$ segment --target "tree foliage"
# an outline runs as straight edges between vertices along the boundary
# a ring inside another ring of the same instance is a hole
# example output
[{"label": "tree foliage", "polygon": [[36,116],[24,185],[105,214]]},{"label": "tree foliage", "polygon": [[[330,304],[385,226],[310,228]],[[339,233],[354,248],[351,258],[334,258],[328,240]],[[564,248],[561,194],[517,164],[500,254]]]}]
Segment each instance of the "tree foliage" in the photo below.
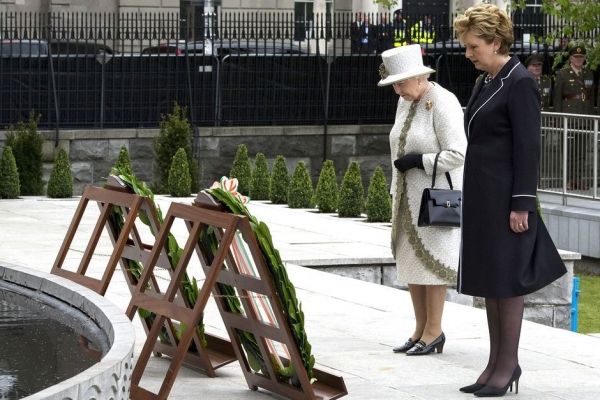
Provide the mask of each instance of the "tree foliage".
[{"label": "tree foliage", "polygon": [[381,167],[377,166],[372,176],[370,181],[365,209],[367,216],[367,220],[370,222],[389,222],[391,218],[391,198],[388,189],[386,177]]},{"label": "tree foliage", "polygon": [[388,10],[390,10],[398,5],[398,0],[373,0],[373,3],[376,4],[380,5],[387,9]]},{"label": "tree foliage", "polygon": [[334,163],[332,160],[324,160],[317,184],[315,198],[316,205],[320,212],[327,213],[335,212],[337,209],[339,198],[339,191]]},{"label": "tree foliage", "polygon": [[[600,2],[596,0],[543,0],[542,5],[542,12],[548,15],[555,17],[560,23],[555,26],[547,37],[543,38],[547,44],[561,43],[563,39],[569,40],[571,46],[576,45],[581,45],[586,47],[587,51],[587,58],[589,67],[594,71],[600,64],[600,46],[597,40],[597,32],[600,27]],[[566,51],[554,58],[554,66],[556,67],[566,59],[568,49],[563,49]],[[521,9],[525,7],[526,0],[515,0],[516,7]]]},{"label": "tree foliage", "polygon": [[252,169],[248,154],[248,147],[244,144],[240,144],[237,149],[233,164],[229,174],[229,178],[237,178],[238,182],[238,192],[244,195],[249,195],[252,183]]},{"label": "tree foliage", "polygon": [[190,195],[191,191],[191,177],[186,153],[184,148],[180,148],[174,156],[169,170],[168,181],[169,194],[174,197],[186,197]]},{"label": "tree foliage", "polygon": [[3,151],[0,160],[0,199],[11,199],[18,198],[20,194],[20,187],[18,170],[12,150],[10,146],[6,146]]},{"label": "tree foliage", "polygon": [[172,112],[166,115],[162,115],[159,127],[160,131],[159,136],[156,138],[154,146],[157,157],[159,181],[156,186],[160,192],[164,192],[168,191],[168,176],[172,161],[175,154],[179,148],[183,148],[186,153],[192,181],[191,192],[197,192],[199,184],[199,173],[198,162],[193,156],[192,149],[193,131],[190,123],[187,117],[187,108],[180,106],[175,102]]},{"label": "tree foliage", "polygon": [[364,199],[364,188],[362,182],[359,164],[354,161],[350,163],[344,176],[340,193],[340,198],[338,208],[338,215],[341,217],[359,217],[363,211]]},{"label": "tree foliage", "polygon": [[127,148],[123,145],[120,149],[119,155],[114,167],[118,170],[129,175],[133,175],[131,163]]},{"label": "tree foliage", "polygon": [[288,204],[290,208],[308,208],[312,207],[312,201],[314,193],[311,178],[307,169],[303,161],[300,161],[296,167],[289,186],[288,195]]},{"label": "tree foliage", "polygon": [[48,183],[47,192],[47,196],[51,198],[70,198],[73,194],[73,180],[68,155],[64,149],[60,149],[55,160],[54,166]]},{"label": "tree foliage", "polygon": [[276,204],[284,204],[287,202],[288,190],[290,178],[285,158],[279,154],[273,164],[271,178],[270,200]]},{"label": "tree foliage", "polygon": [[11,147],[15,158],[19,174],[20,188],[21,195],[39,195],[43,194],[42,170],[42,152],[43,138],[38,132],[37,128],[39,117],[40,116],[31,111],[29,118],[26,122],[20,121],[14,126],[10,126],[7,136],[6,145]]},{"label": "tree foliage", "polygon": [[266,158],[263,153],[257,153],[255,157],[254,169],[252,172],[252,183],[250,193],[250,197],[254,200],[268,200],[270,191],[270,175]]}]

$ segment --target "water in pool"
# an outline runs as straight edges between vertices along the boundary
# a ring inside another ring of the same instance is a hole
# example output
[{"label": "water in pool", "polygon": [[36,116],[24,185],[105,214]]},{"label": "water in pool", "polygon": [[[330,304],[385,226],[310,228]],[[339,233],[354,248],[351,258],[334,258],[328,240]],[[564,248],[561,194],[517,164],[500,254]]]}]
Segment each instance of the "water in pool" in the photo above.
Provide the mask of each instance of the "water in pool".
[{"label": "water in pool", "polygon": [[84,318],[82,313],[55,300],[48,301],[36,294],[0,286],[0,399],[18,399],[37,392],[75,375],[99,361],[107,348],[106,338],[95,324]]}]

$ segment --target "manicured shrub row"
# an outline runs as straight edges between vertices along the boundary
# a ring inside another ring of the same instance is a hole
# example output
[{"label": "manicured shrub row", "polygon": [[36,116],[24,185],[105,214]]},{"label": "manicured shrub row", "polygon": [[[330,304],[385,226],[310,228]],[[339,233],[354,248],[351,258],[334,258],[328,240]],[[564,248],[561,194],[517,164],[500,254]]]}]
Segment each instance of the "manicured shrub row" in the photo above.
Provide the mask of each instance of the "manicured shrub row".
[{"label": "manicured shrub row", "polygon": [[360,165],[356,162],[350,163],[339,186],[334,164],[332,160],[327,160],[323,162],[315,189],[310,174],[303,161],[298,162],[291,177],[284,156],[277,156],[273,163],[270,174],[265,154],[260,153],[256,154],[253,167],[248,154],[248,149],[246,145],[242,144],[238,146],[229,177],[238,179],[238,191],[254,200],[269,200],[275,204],[287,204],[291,208],[311,208],[316,206],[321,213],[332,213],[337,212],[340,217],[360,217],[363,212],[367,214],[367,221],[372,222],[389,222],[391,218],[391,200],[385,175],[381,167],[376,168],[370,182],[366,198],[361,178]]}]

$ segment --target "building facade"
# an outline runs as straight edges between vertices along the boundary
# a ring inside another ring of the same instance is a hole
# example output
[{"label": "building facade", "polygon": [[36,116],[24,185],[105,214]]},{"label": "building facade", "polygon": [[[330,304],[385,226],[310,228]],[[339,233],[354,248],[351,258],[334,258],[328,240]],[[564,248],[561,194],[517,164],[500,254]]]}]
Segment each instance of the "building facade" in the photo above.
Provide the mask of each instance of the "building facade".
[{"label": "building facade", "polygon": [[[370,0],[104,0],[100,1],[92,0],[0,0],[0,12],[22,11],[27,12],[107,12],[111,13],[132,12],[200,12],[239,11],[243,12],[260,11],[268,12],[281,11],[293,12],[297,14],[308,15],[314,13],[337,12],[385,12],[394,10],[388,10]],[[424,6],[427,10],[435,9],[444,14],[462,11],[470,6],[480,2],[480,0],[449,0],[445,1],[407,0],[400,0],[395,8],[423,9]],[[510,6],[510,1],[500,0],[490,1],[502,8]]]}]

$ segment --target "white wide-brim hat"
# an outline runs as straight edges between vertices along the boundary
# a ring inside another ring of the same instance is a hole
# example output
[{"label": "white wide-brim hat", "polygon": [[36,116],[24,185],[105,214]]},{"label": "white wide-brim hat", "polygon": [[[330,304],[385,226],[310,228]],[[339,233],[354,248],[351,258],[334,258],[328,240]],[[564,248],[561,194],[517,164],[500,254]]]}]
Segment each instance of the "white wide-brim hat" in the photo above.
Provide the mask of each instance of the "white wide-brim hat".
[{"label": "white wide-brim hat", "polygon": [[380,74],[385,77],[378,82],[378,86],[386,86],[412,78],[428,74],[436,71],[423,65],[423,59],[420,45],[416,44],[412,44],[391,49],[385,51],[381,54],[383,62],[383,67],[385,68],[382,72],[380,66]]}]

